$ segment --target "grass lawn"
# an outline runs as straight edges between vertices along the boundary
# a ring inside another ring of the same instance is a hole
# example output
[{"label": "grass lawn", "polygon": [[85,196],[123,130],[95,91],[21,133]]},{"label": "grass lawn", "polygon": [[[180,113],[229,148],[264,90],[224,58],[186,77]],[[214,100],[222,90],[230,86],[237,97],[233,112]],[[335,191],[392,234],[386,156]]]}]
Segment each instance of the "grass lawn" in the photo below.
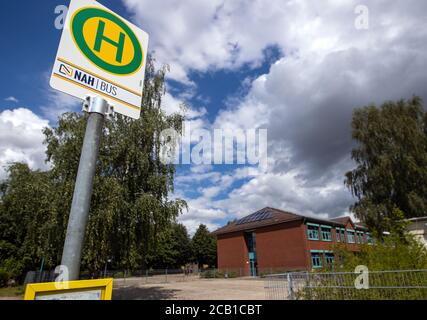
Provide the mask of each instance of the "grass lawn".
[{"label": "grass lawn", "polygon": [[15,287],[8,287],[0,288],[0,297],[12,297],[23,296],[24,294],[24,290],[23,286],[17,286]]}]

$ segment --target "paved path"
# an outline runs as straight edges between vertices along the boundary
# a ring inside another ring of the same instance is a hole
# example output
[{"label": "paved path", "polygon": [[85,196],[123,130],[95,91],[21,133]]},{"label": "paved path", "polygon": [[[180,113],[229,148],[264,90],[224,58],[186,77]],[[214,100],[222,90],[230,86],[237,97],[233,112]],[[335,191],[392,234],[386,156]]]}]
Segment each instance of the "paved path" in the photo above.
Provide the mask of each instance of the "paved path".
[{"label": "paved path", "polygon": [[264,281],[256,279],[198,279],[184,282],[177,282],[157,284],[145,284],[122,286],[114,288],[113,293],[113,299],[117,300],[121,300],[125,299],[130,300],[196,300],[200,299],[205,300],[265,300]]}]

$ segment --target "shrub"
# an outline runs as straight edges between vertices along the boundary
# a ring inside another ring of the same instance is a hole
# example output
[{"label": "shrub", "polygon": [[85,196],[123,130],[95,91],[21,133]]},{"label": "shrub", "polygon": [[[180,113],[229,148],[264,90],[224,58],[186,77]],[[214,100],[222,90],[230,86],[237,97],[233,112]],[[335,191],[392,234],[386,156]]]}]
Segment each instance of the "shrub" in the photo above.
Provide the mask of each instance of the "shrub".
[{"label": "shrub", "polygon": [[7,286],[9,279],[9,274],[6,272],[2,270],[0,270],[0,287],[4,287]]},{"label": "shrub", "polygon": [[[336,259],[332,271],[337,272],[349,272],[348,274],[334,275],[322,275],[322,273],[331,271],[326,269],[319,271],[319,275],[310,277],[310,286],[306,286],[296,294],[298,299],[320,299],[324,300],[335,299],[351,299],[370,300],[385,299],[402,300],[427,299],[427,272],[423,271],[406,273],[407,272],[376,272],[374,271],[408,270],[427,270],[427,249],[408,234],[401,236],[396,234],[377,241],[375,245],[361,245],[361,250],[356,254],[347,250],[344,246],[337,246],[334,251]],[[366,266],[369,271],[369,287],[378,287],[391,286],[394,288],[377,288],[355,289],[354,281],[357,275],[353,273],[358,265]],[[423,288],[398,288],[399,286],[421,287]],[[344,287],[338,289],[337,284]]]}]

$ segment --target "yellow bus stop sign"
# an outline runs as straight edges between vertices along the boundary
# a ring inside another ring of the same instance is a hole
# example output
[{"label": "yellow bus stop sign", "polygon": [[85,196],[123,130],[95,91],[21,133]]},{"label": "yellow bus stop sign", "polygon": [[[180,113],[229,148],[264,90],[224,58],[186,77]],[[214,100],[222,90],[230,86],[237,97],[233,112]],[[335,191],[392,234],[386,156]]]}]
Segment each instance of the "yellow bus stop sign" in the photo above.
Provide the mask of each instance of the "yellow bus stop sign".
[{"label": "yellow bus stop sign", "polygon": [[140,116],[146,59],[148,43],[148,34],[97,2],[92,0],[72,0],[69,9],[51,77],[50,83],[53,88],[79,98],[84,99],[88,96],[98,95],[107,100],[109,104],[113,106],[114,111],[136,119]]},{"label": "yellow bus stop sign", "polygon": [[36,283],[32,284],[27,284],[25,292],[24,300],[111,300],[112,296],[113,279],[97,279],[95,280],[82,280],[63,282]]}]

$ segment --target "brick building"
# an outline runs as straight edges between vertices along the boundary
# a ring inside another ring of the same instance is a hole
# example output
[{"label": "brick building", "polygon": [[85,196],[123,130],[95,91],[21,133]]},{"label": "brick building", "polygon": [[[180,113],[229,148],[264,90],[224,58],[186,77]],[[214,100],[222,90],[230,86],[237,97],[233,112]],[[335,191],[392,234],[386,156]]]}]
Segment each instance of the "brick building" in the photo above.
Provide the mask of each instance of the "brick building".
[{"label": "brick building", "polygon": [[309,270],[322,267],[327,264],[333,262],[334,258],[332,246],[338,243],[344,243],[351,251],[359,251],[359,243],[371,243],[371,238],[366,228],[353,222],[350,217],[343,217],[327,220],[304,216],[272,208],[267,207],[236,221],[231,223],[213,232],[217,239],[218,269],[239,270],[245,275],[256,275],[262,270]]}]

